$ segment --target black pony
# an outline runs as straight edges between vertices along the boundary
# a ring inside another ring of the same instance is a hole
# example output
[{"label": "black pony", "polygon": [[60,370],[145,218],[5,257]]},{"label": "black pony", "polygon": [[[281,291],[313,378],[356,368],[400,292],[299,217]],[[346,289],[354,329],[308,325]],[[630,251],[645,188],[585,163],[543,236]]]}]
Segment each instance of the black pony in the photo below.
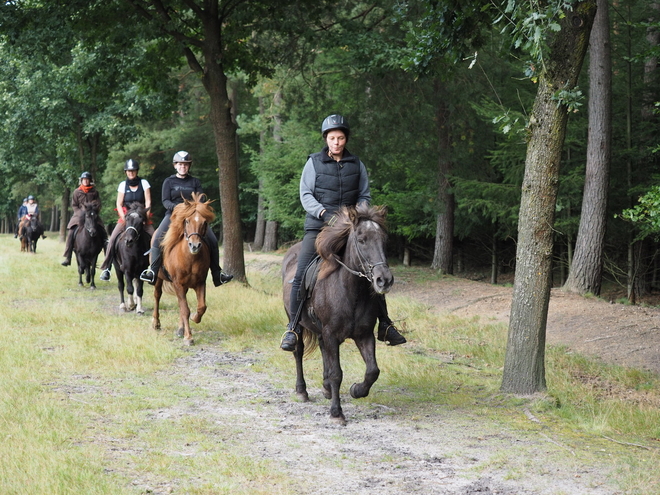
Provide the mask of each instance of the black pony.
[{"label": "black pony", "polygon": [[[299,339],[294,353],[297,374],[296,391],[303,401],[309,400],[304,379],[302,362],[306,344],[310,353],[318,345],[321,350],[323,362],[323,395],[331,401],[331,419],[345,425],[345,418],[341,409],[339,391],[342,380],[342,371],[340,366],[339,345],[348,338],[353,339],[361,354],[366,366],[364,381],[350,386],[350,395],[355,398],[366,397],[380,373],[376,360],[374,328],[379,310],[378,298],[389,291],[393,283],[393,277],[387,264],[385,248],[387,237],[385,226],[386,208],[362,205],[355,208],[342,208],[317,237],[316,248],[322,260],[318,279],[302,313],[300,324],[303,328],[303,338]],[[288,251],[283,261],[283,288],[285,309],[288,313],[291,288],[290,281],[295,273],[300,244],[296,244]]]},{"label": "black pony", "polygon": [[44,229],[41,223],[36,216],[25,217],[20,226],[21,238],[21,251],[36,253],[37,240],[44,234]]},{"label": "black pony", "polygon": [[[116,241],[115,256],[113,262],[116,271],[120,296],[120,309],[127,311],[135,310],[137,314],[143,314],[142,302],[143,290],[143,282],[139,277],[140,273],[149,266],[149,260],[145,253],[150,249],[151,235],[145,231],[144,225],[147,220],[147,209],[138,202],[129,204],[125,217],[125,228],[123,233],[119,235]],[[128,294],[128,305],[125,304],[124,291],[125,286]]]},{"label": "black pony", "polygon": [[98,202],[93,202],[84,205],[84,227],[76,233],[73,249],[76,255],[79,277],[79,286],[83,286],[82,274],[85,274],[86,282],[90,284],[91,290],[96,288],[94,279],[96,270],[96,265],[99,253],[104,250],[107,234],[103,228],[98,224],[98,218],[100,206]]}]

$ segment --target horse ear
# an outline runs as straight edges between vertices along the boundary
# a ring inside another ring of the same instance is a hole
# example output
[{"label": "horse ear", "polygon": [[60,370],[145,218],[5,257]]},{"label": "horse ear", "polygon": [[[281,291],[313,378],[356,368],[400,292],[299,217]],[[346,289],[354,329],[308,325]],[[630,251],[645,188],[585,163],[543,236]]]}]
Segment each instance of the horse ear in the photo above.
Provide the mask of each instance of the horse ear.
[{"label": "horse ear", "polygon": [[348,208],[346,208],[347,216],[351,223],[356,224],[358,220],[358,214],[356,208],[352,207]]}]

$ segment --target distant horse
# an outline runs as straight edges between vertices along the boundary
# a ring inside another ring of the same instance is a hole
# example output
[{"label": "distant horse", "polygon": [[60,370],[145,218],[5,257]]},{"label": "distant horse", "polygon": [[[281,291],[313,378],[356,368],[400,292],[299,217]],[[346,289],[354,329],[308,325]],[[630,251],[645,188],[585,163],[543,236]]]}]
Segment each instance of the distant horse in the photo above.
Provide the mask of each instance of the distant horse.
[{"label": "distant horse", "polygon": [[[361,205],[356,208],[342,208],[332,222],[321,231],[316,241],[316,249],[322,259],[318,279],[305,305],[300,322],[304,333],[298,341],[294,355],[296,363],[296,392],[303,401],[309,401],[303,371],[303,355],[309,353],[319,346],[321,350],[323,363],[323,393],[326,398],[331,399],[330,418],[341,424],[346,424],[340,402],[339,391],[343,376],[340,364],[339,346],[348,338],[353,339],[361,354],[366,366],[364,382],[351,385],[350,393],[353,398],[366,397],[381,372],[376,363],[374,328],[379,310],[379,297],[389,291],[393,283],[393,276],[387,264],[385,248],[387,237],[385,226],[386,209],[382,207],[372,207]],[[293,246],[284,257],[282,270],[284,305],[288,314],[291,288],[289,281],[295,274],[300,243]],[[305,345],[310,346],[305,354]]]},{"label": "distant horse", "polygon": [[84,286],[82,276],[84,272],[86,282],[90,284],[91,290],[96,288],[94,280],[98,255],[104,248],[107,234],[98,223],[98,217],[100,206],[97,201],[84,205],[84,227],[78,229],[74,243],[74,251],[77,259],[79,279],[79,286]]},{"label": "distant horse", "polygon": [[36,253],[37,240],[44,234],[44,229],[41,223],[36,216],[28,216],[26,215],[21,222],[19,229],[21,236],[21,251]]},{"label": "distant horse", "polygon": [[[142,302],[143,290],[143,282],[139,277],[140,273],[150,264],[146,253],[149,249],[151,241],[151,235],[144,228],[144,224],[147,220],[147,209],[138,202],[130,203],[125,216],[124,232],[117,237],[115,253],[113,264],[116,271],[120,296],[120,309],[127,311],[135,310],[137,314],[143,314]],[[128,293],[128,306],[124,299],[124,287]]]},{"label": "distant horse", "polygon": [[[159,305],[164,283],[166,291],[174,293],[178,298],[180,318],[177,335],[184,338],[185,345],[194,345],[190,327],[189,319],[199,324],[206,310],[206,280],[210,264],[210,250],[204,239],[210,224],[214,219],[215,215],[209,201],[203,202],[204,194],[193,193],[191,201],[187,200],[175,207],[172,213],[170,226],[161,243],[163,261],[154,289],[154,305],[152,327],[160,330]],[[191,316],[186,296],[189,288],[196,292],[197,304],[196,312]]]}]

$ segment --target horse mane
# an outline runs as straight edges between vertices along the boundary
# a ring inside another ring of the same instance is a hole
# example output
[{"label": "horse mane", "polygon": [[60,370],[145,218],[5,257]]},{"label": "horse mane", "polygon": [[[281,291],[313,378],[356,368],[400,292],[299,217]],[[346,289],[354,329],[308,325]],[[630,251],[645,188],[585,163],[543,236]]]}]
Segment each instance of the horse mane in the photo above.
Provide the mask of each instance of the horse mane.
[{"label": "horse mane", "polygon": [[184,199],[184,202],[177,205],[174,209],[171,216],[169,227],[161,243],[161,248],[165,257],[180,240],[184,238],[185,219],[190,217],[196,213],[202,216],[209,225],[215,218],[215,214],[213,209],[210,205],[213,201],[203,201],[207,196],[202,193],[192,193],[192,200]]},{"label": "horse mane", "polygon": [[147,209],[139,202],[135,201],[130,203],[127,208],[126,214],[127,216],[133,213],[135,213],[140,216],[140,218],[146,219],[147,215]]},{"label": "horse mane", "polygon": [[328,276],[340,267],[335,255],[339,255],[346,245],[349,236],[361,220],[369,220],[374,222],[386,232],[386,222],[387,208],[384,206],[370,206],[366,203],[362,203],[356,207],[342,207],[321,231],[316,240],[316,248],[317,252],[323,261],[318,279],[322,279]]}]

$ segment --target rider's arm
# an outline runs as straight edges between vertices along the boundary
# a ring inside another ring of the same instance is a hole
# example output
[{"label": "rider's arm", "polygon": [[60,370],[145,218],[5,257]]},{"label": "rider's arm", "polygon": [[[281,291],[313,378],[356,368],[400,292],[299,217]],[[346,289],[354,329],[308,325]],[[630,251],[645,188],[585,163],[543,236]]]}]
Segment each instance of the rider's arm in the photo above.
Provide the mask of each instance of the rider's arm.
[{"label": "rider's arm", "polygon": [[166,178],[162,186],[162,203],[166,210],[171,213],[176,205],[171,199],[171,190],[170,179]]},{"label": "rider's arm", "polygon": [[118,191],[117,195],[116,206],[117,211],[119,216],[122,221],[125,221],[125,215],[123,206],[124,202],[125,192],[123,191]]},{"label": "rider's arm", "polygon": [[365,202],[370,205],[371,198],[369,181],[367,171],[365,166],[360,160],[360,166],[359,189],[359,194],[357,204]]},{"label": "rider's arm", "polygon": [[305,164],[301,177],[300,184],[300,199],[303,207],[308,213],[317,218],[321,218],[321,214],[325,208],[315,197],[315,192],[316,174],[311,157]]}]

